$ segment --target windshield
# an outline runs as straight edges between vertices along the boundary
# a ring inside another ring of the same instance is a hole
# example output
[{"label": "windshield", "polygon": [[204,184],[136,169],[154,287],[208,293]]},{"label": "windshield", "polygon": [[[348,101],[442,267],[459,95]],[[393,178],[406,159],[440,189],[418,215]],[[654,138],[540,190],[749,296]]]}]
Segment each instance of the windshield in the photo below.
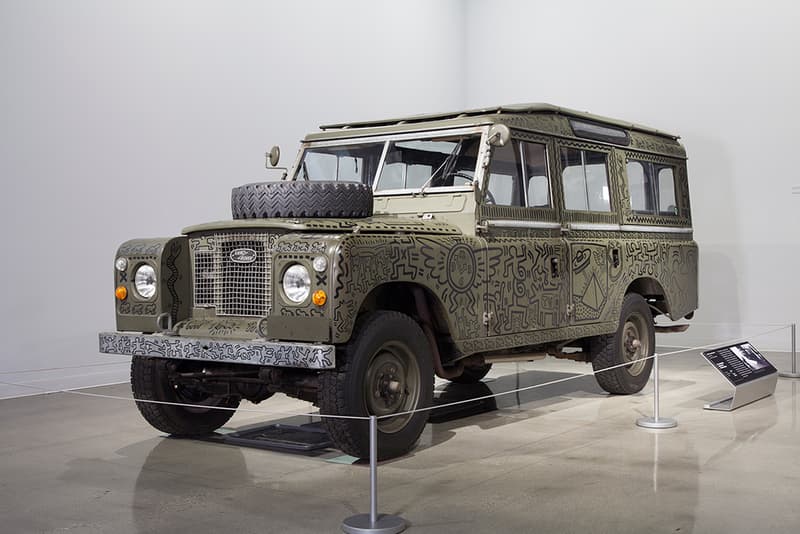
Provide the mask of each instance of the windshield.
[{"label": "windshield", "polygon": [[[462,134],[433,137],[330,146],[313,146],[305,149],[295,174],[296,179],[348,181],[360,182],[374,187],[375,191],[425,190],[446,187],[471,186],[476,171],[481,135],[477,133],[466,135]],[[385,151],[382,168],[379,164]],[[380,176],[375,177],[380,167]]]},{"label": "windshield", "polygon": [[458,135],[425,139],[390,141],[381,175],[377,183],[375,191],[446,187],[470,185],[474,178],[481,135]]},{"label": "windshield", "polygon": [[295,174],[297,180],[361,182],[368,185],[372,185],[384,147],[384,142],[373,142],[369,143],[307,148]]}]

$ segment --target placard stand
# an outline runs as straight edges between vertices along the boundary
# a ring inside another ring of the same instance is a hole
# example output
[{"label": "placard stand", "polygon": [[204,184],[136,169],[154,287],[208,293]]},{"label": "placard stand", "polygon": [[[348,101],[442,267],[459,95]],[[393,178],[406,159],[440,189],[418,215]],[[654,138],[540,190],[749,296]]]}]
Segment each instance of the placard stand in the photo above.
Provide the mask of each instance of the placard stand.
[{"label": "placard stand", "polygon": [[787,372],[780,372],[779,375],[780,377],[789,378],[800,378],[800,373],[797,368],[797,361],[796,338],[796,324],[792,322],[791,327],[791,371]]},{"label": "placard stand", "polygon": [[704,357],[734,388],[732,396],[703,405],[706,410],[730,411],[773,394],[777,384],[778,374],[777,369],[760,354],[750,343],[745,342],[738,344],[703,352]]}]

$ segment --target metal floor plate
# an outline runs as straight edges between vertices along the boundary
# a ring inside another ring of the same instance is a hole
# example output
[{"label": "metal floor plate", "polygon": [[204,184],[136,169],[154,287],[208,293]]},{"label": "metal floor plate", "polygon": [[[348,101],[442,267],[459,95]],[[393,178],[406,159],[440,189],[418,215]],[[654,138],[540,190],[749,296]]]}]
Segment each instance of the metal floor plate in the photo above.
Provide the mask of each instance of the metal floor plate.
[{"label": "metal floor plate", "polygon": [[322,427],[320,422],[297,425],[292,425],[280,423],[254,427],[225,434],[215,434],[209,438],[214,441],[232,445],[242,446],[262,449],[301,452],[309,452],[332,447],[333,445],[326,431]]}]

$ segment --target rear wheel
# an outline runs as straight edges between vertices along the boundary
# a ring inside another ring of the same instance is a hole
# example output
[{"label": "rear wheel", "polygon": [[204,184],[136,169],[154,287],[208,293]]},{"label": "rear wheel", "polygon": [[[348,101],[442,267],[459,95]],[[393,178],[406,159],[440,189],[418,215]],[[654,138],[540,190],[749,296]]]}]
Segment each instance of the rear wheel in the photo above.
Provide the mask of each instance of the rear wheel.
[{"label": "rear wheel", "polygon": [[[401,415],[378,419],[378,459],[387,459],[407,453],[416,443],[428,419],[429,412],[405,413],[433,404],[433,371],[430,350],[422,329],[409,317],[398,312],[380,311],[367,314],[357,323],[352,340],[336,354],[340,360],[338,369],[322,372],[318,399],[321,413],[325,415],[358,416],[386,416],[397,413]],[[361,419],[323,418],[323,422],[336,446],[347,454],[361,458],[369,457],[369,444],[368,421]]]},{"label": "rear wheel", "polygon": [[[615,394],[632,394],[641,391],[649,380],[652,366],[652,359],[641,359],[653,355],[655,347],[655,334],[652,314],[646,301],[639,294],[631,293],[624,297],[617,333],[595,337],[591,343],[592,362],[597,382],[605,391]],[[604,370],[616,366],[621,366],[608,370]]]},{"label": "rear wheel", "polygon": [[178,383],[173,379],[180,371],[196,371],[198,366],[203,367],[198,362],[134,356],[131,365],[131,382],[134,398],[144,401],[155,401],[168,403],[187,404],[193,406],[182,406],[149,402],[136,402],[139,411],[152,426],[165,433],[182,436],[202,435],[210,433],[222,426],[231,418],[239,404],[240,400],[238,396],[213,396],[197,388]]}]

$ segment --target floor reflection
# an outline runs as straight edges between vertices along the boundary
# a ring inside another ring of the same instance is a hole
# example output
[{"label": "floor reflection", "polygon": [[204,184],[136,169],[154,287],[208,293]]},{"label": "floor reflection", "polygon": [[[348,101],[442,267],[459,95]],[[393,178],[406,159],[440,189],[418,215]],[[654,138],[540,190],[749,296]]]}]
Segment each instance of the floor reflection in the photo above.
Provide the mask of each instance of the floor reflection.
[{"label": "floor reflection", "polygon": [[[242,451],[237,447],[219,447],[209,450],[206,445],[183,439],[167,438],[161,440],[147,455],[135,483],[132,508],[134,525],[140,533],[175,532],[192,526],[192,508],[201,507],[205,508],[203,531],[211,533],[215,525],[207,523],[209,517],[208,508],[213,507],[230,514],[231,508],[236,509],[237,500],[227,497],[238,488],[244,488],[253,486],[253,479],[249,471]],[[218,528],[225,529],[225,524],[221,523]]]},{"label": "floor reflection", "polygon": [[431,413],[430,421],[435,424],[447,423],[496,411],[515,409],[531,410],[545,407],[570,400],[577,394],[603,394],[593,377],[574,373],[553,372],[525,370],[495,378],[491,378],[475,384],[446,383],[436,388],[434,402],[435,409]]},{"label": "floor reflection", "polygon": [[[743,448],[749,447],[758,440],[767,431],[778,423],[778,414],[776,397],[772,395],[752,404],[741,407],[736,410],[729,412],[735,433],[734,438],[711,455],[704,465],[707,467],[727,461],[727,458]],[[759,409],[756,413],[751,409],[756,403]],[[708,414],[712,416],[716,414]]]},{"label": "floor reflection", "polygon": [[[513,411],[515,420],[525,417],[536,417],[537,412],[556,404],[570,401],[577,395],[604,396],[593,377],[574,373],[522,370],[517,372],[487,379],[475,384],[444,383],[436,387],[434,394],[434,408],[430,413],[429,419],[434,435],[433,444],[443,443],[453,436],[452,430],[462,426],[475,425],[485,430],[511,422],[501,415],[503,411]],[[323,425],[319,418],[311,415],[288,417],[222,430],[198,440],[248,447],[274,450],[279,452],[331,459],[342,455],[336,451],[329,449],[299,450],[239,439],[240,435],[265,429],[275,426],[306,428],[319,432]],[[317,438],[309,432],[309,438]],[[562,381],[554,384],[550,382]]]}]

